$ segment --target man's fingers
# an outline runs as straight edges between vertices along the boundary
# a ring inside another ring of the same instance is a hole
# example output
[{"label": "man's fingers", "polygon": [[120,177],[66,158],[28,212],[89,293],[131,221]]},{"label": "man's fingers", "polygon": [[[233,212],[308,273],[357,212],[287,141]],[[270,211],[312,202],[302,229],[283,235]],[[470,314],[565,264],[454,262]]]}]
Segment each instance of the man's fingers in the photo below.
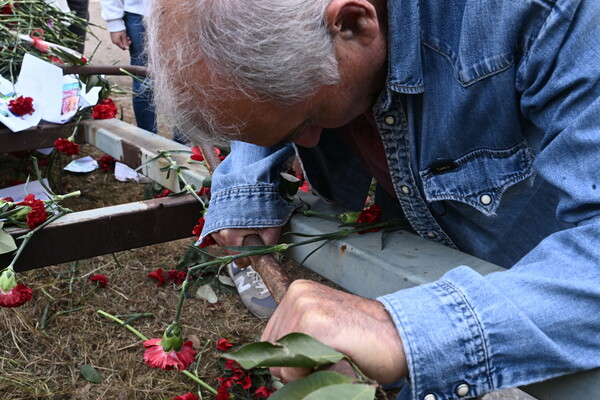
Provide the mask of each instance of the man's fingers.
[{"label": "man's fingers", "polygon": [[246,257],[244,257],[235,260],[235,265],[240,268],[245,268],[249,266],[250,264],[250,258]]},{"label": "man's fingers", "polygon": [[270,368],[271,374],[276,377],[282,379],[286,381],[291,381],[303,378],[313,372],[313,370],[308,368],[292,367],[274,367]]}]

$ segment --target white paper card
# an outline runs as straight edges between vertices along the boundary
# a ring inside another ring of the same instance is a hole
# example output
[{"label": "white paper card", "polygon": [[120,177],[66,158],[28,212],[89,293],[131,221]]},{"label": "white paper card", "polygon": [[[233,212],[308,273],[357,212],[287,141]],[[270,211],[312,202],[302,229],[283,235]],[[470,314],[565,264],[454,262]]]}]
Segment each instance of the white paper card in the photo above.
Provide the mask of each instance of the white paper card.
[{"label": "white paper card", "polygon": [[[0,76],[0,122],[10,129],[14,132],[18,132],[31,127],[38,125],[45,110],[45,103],[40,99],[35,97],[32,93],[25,91],[15,93],[13,89],[15,89],[10,81]],[[8,105],[10,101],[21,95],[27,97],[32,97],[34,112],[23,116],[18,116],[9,111]]]},{"label": "white paper card", "polygon": [[90,156],[86,156],[72,161],[68,165],[64,167],[64,170],[77,173],[87,173],[93,171],[99,167],[97,161]]},{"label": "white paper card", "polygon": [[[3,198],[8,197],[12,197],[15,202],[19,202],[23,201],[27,194],[34,194],[37,199],[44,200],[50,200],[46,193],[39,181],[35,180],[30,182],[12,186],[6,188],[0,189],[0,197]],[[48,185],[47,179],[43,179],[45,185]]]},{"label": "white paper card", "polygon": [[115,166],[115,178],[120,181],[124,182],[128,180],[133,180],[139,183],[141,175],[131,168],[125,164],[116,161]]},{"label": "white paper card", "polygon": [[46,104],[46,109],[42,116],[43,119],[49,122],[59,123],[63,122],[61,117],[63,93],[63,76],[62,69],[30,54],[25,54],[20,73],[15,88],[17,93],[32,93],[34,100],[43,100]]}]

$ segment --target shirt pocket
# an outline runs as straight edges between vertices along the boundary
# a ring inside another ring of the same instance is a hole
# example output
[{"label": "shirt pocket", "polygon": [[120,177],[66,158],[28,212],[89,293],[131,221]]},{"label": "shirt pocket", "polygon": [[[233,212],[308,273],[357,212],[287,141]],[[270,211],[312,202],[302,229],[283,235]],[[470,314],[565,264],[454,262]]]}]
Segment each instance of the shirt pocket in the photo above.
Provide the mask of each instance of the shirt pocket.
[{"label": "shirt pocket", "polygon": [[533,176],[533,156],[528,146],[523,142],[508,149],[477,149],[455,160],[444,160],[433,163],[419,172],[422,181],[425,198],[430,202],[447,200],[461,202],[469,205],[488,216],[494,215],[500,204],[502,195],[512,186]]}]

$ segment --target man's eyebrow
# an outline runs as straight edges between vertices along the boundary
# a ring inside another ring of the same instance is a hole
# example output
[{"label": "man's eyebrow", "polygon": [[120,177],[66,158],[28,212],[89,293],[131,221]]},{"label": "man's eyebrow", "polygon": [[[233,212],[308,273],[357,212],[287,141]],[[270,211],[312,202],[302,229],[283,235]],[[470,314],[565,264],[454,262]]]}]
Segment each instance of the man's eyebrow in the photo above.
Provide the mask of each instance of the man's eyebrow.
[{"label": "man's eyebrow", "polygon": [[282,142],[286,143],[290,143],[298,137],[311,122],[310,120],[304,120],[304,121],[290,131],[285,135],[281,141]]}]

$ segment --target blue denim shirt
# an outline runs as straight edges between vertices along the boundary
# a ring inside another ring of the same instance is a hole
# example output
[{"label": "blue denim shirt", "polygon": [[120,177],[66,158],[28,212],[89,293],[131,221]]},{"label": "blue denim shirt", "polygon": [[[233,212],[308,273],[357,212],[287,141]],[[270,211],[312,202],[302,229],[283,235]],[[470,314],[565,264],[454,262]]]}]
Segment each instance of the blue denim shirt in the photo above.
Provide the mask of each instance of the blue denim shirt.
[{"label": "blue denim shirt", "polygon": [[[438,281],[379,297],[393,319],[406,349],[413,400],[433,394],[437,400],[459,398],[456,388],[466,383],[469,398],[497,389],[518,386],[600,366],[600,3],[596,0],[388,0],[389,69],[386,87],[372,109],[383,141],[395,191],[409,221],[418,234],[506,267],[508,271],[481,276],[467,266],[457,266]],[[284,225],[296,206],[278,195],[278,167],[295,151],[291,145],[264,148],[233,142],[231,154],[213,175],[213,190],[204,235],[222,228]],[[347,160],[341,159],[327,179],[327,148],[320,145],[317,156],[305,156],[309,150],[298,148],[309,182],[336,200],[336,192],[326,184],[350,187],[343,177]],[[364,199],[363,184],[355,186],[358,197]]]}]

